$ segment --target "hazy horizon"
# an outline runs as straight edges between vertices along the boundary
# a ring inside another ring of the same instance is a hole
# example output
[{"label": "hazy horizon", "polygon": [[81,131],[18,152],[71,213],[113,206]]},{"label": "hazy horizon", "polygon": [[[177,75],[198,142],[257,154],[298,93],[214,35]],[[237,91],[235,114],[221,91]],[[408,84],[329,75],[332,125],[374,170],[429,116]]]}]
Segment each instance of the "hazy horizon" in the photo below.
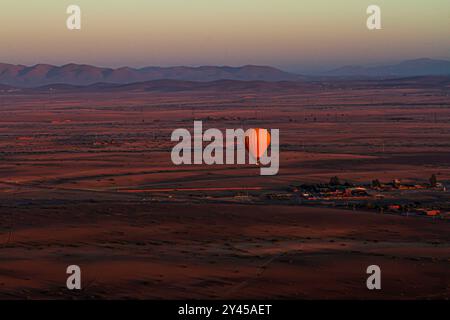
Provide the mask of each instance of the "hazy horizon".
[{"label": "hazy horizon", "polygon": [[[2,0],[3,9],[0,13],[3,28],[0,32],[4,50],[0,53],[0,61],[8,63],[31,65],[42,63],[57,65],[75,63],[109,67],[178,66],[220,65],[239,66],[250,64],[271,66],[295,73],[315,72],[347,65],[380,65],[418,58],[449,59],[450,45],[448,39],[450,2],[443,0],[431,0],[427,3],[418,0],[376,1],[382,10],[382,30],[370,31],[366,28],[366,7],[374,3],[370,0],[346,0],[338,3],[330,0],[318,0],[314,2],[294,0],[279,0],[276,7],[272,0],[217,0],[213,1],[201,0],[144,1],[140,0],[95,2],[84,0],[55,2],[48,0],[24,4],[11,0]],[[69,31],[64,24],[67,18],[66,9],[71,4],[80,5],[82,12],[82,30]]]},{"label": "hazy horizon", "polygon": [[[0,61],[0,63],[19,65],[30,67],[41,64],[53,65],[59,67],[70,64],[85,65],[102,68],[119,69],[129,67],[127,68],[139,69],[151,67],[169,68],[180,67],[190,67],[194,68],[203,67],[229,67],[238,68],[248,66],[272,67],[287,72],[297,74],[312,74],[324,72],[343,67],[353,66],[372,67],[401,63],[408,60],[403,60],[398,60],[375,63],[361,64],[356,64],[338,65],[327,67],[315,67],[307,66],[294,69],[285,68],[274,65],[260,65],[253,63],[248,63],[240,65],[214,64],[182,65],[147,65],[135,66],[126,64],[122,65],[108,65],[100,64],[100,65],[88,63],[69,61],[65,63],[54,64],[47,62],[42,62],[30,64],[22,63],[16,63],[5,61]],[[418,58],[407,59],[410,60],[424,59],[441,60],[445,60],[450,61],[450,58],[444,58],[416,57]]]}]

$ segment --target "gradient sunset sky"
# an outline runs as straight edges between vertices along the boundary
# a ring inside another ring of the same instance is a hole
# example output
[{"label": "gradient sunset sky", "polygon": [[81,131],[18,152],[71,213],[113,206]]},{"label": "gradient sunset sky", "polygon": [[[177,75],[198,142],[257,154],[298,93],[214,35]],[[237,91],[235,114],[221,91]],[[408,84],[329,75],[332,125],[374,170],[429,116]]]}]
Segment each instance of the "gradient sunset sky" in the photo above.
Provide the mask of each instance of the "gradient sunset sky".
[{"label": "gradient sunset sky", "polygon": [[[377,64],[424,57],[450,59],[450,0],[444,0],[283,0],[60,0],[34,0],[28,1],[0,0],[0,38],[1,42],[0,62],[25,64],[48,63],[60,65],[72,62],[114,67],[127,65],[136,67],[152,65],[168,66],[179,65],[235,65],[255,64],[270,65],[291,71],[307,71],[351,64]],[[366,27],[366,7],[371,4],[378,4],[382,9],[383,30],[369,31]],[[69,31],[66,27],[66,7],[71,4],[78,4],[82,10],[82,31]]]}]

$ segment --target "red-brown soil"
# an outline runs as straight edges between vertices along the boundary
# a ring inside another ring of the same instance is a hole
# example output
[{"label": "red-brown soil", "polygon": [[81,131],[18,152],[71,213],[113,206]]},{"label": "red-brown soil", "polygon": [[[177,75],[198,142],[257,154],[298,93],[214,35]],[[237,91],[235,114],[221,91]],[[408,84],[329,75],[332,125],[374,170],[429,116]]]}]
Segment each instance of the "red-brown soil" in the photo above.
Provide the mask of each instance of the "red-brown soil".
[{"label": "red-brown soil", "polygon": [[[382,214],[300,206],[244,204],[210,200],[211,195],[232,197],[239,192],[261,193],[285,190],[290,184],[326,182],[333,176],[356,183],[366,183],[374,179],[388,181],[397,178],[409,183],[426,182],[432,173],[445,183],[450,181],[450,88],[414,87],[359,88],[348,86],[322,89],[317,85],[303,91],[297,88],[271,92],[243,89],[235,91],[76,93],[4,93],[0,98],[0,298],[333,298],[380,299],[450,298],[450,229],[448,220]],[[263,178],[256,166],[175,166],[170,162],[171,130],[182,127],[192,130],[194,119],[203,120],[205,128],[280,128],[281,160],[279,175]],[[71,264],[81,265],[84,290],[80,292],[67,291],[65,268]],[[382,267],[382,290],[374,292],[365,287],[366,269],[371,263]],[[190,192],[201,192],[205,198],[191,197]],[[441,195],[442,201],[450,201],[448,192]]]}]

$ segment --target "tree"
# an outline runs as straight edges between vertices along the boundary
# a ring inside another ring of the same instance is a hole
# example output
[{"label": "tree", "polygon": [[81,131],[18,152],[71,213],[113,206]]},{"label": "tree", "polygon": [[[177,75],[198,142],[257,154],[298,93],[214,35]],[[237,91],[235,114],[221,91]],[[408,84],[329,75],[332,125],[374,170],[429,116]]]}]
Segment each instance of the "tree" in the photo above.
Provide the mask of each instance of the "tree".
[{"label": "tree", "polygon": [[330,183],[328,184],[335,186],[341,185],[340,179],[336,176],[335,176],[330,179]]},{"label": "tree", "polygon": [[382,187],[381,182],[377,179],[376,179],[372,181],[372,187],[375,188],[380,188]]},{"label": "tree", "polygon": [[400,180],[396,179],[394,179],[392,183],[393,187],[397,189],[400,188],[401,185]]},{"label": "tree", "polygon": [[432,174],[432,175],[429,180],[430,184],[430,186],[434,188],[437,187],[437,178],[435,174]]}]

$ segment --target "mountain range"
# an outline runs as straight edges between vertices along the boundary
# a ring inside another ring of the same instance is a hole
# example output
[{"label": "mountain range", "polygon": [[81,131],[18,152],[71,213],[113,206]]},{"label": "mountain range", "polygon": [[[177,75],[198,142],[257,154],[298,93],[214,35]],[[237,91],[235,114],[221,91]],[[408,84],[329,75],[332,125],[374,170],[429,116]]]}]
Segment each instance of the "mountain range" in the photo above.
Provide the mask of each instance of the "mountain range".
[{"label": "mountain range", "polygon": [[250,81],[263,81],[268,82],[313,80],[319,78],[378,78],[395,78],[421,76],[433,76],[450,75],[450,61],[429,59],[422,59],[410,60],[395,64],[371,67],[357,66],[347,66],[309,77],[283,71],[269,66],[248,65],[240,67],[216,66],[187,67],[183,66],[175,67],[153,67],[135,68],[125,67],[114,69],[88,65],[72,64],[57,66],[46,64],[39,64],[32,66],[17,65],[0,63],[0,85],[26,88],[40,87],[48,85],[61,84],[79,86],[88,86],[100,83],[107,84],[127,84],[157,80],[169,80],[188,81],[211,82],[221,80]]},{"label": "mountain range", "polygon": [[270,67],[249,65],[240,67],[216,66],[188,67],[147,67],[138,69],[126,67],[115,69],[98,67],[89,65],[69,64],[61,66],[56,66],[45,64],[39,64],[32,66],[5,64],[0,64],[0,84],[22,87],[34,87],[53,84],[88,85],[99,83],[108,83],[123,84],[165,79],[173,80],[196,81],[201,81],[206,82],[219,80],[264,81],[296,81],[301,79],[301,76],[282,71],[278,69]]},{"label": "mountain range", "polygon": [[450,61],[446,60],[437,60],[425,58],[420,59],[408,60],[395,64],[369,67],[359,66],[347,66],[332,70],[323,74],[324,76],[345,77],[364,77],[381,78],[404,77],[420,76],[441,75],[450,75]]},{"label": "mountain range", "polygon": [[54,84],[30,88],[22,88],[0,85],[0,95],[19,94],[46,94],[65,93],[72,94],[95,93],[103,93],[110,94],[121,92],[125,93],[164,92],[209,92],[209,94],[239,92],[257,93],[280,92],[307,92],[329,90],[342,90],[349,89],[353,90],[364,89],[372,89],[376,88],[382,90],[386,88],[428,88],[450,90],[450,76],[417,76],[413,77],[386,79],[340,79],[315,81],[252,81],[230,80],[220,80],[208,82],[175,80],[154,80],[127,84],[97,83],[89,85]]}]

